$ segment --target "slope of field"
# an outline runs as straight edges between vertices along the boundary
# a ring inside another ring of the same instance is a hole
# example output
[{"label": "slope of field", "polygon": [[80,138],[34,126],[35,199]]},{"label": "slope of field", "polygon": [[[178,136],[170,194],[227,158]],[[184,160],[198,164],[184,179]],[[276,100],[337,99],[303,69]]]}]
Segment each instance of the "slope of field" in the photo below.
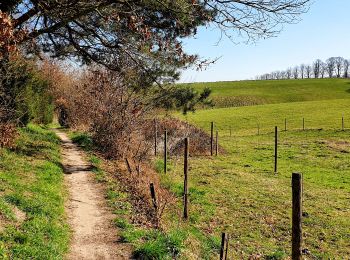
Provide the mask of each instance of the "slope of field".
[{"label": "slope of field", "polygon": [[350,98],[350,79],[305,79],[303,80],[282,80],[260,81],[243,81],[221,82],[195,83],[187,84],[182,84],[192,86],[200,90],[206,87],[212,88],[212,97],[216,107],[223,107],[240,106],[264,104],[306,101],[325,100]]},{"label": "slope of field", "polygon": [[[291,250],[291,172],[299,172],[303,174],[304,189],[303,204],[303,251],[307,259],[347,259],[350,255],[350,206],[349,202],[350,196],[350,100],[346,99],[261,105],[247,107],[201,110],[186,116],[177,116],[210,132],[210,121],[215,121],[215,128],[219,133],[219,142],[226,150],[227,154],[211,157],[191,157],[189,178],[190,182],[190,219],[189,224],[207,236],[219,238],[223,230],[232,236],[229,248],[229,259],[289,259]],[[172,157],[173,170],[170,174],[162,177],[164,184],[180,197],[183,183],[183,172],[182,159]],[[274,136],[273,131],[275,125],[279,126],[279,140],[278,173],[274,175]],[[342,114],[344,114],[345,131],[342,131]],[[305,116],[305,130],[302,130],[302,120]],[[287,117],[287,131],[284,131],[284,121]]]}]

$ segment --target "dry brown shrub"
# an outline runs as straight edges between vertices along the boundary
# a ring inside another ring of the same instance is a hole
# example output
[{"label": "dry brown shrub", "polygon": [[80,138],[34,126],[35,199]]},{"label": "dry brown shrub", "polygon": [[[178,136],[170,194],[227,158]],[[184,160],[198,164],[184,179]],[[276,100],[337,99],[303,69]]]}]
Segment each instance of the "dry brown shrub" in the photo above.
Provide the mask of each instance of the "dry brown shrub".
[{"label": "dry brown shrub", "polygon": [[126,84],[120,75],[101,69],[90,69],[81,74],[79,80],[72,83],[63,88],[59,86],[56,96],[56,104],[59,114],[63,107],[66,111],[67,119],[67,123],[71,128],[90,133],[95,144],[104,155],[108,158],[117,158],[121,159],[128,158],[131,160],[141,162],[148,153],[149,147],[144,143],[143,130],[144,118],[146,113],[142,102],[141,96],[130,90],[130,86]]},{"label": "dry brown shrub", "polygon": [[[165,119],[157,119],[155,123],[154,120],[148,120],[144,126],[145,132],[145,139],[151,147],[154,147],[155,129],[155,124],[157,125],[157,132],[158,136],[157,141],[158,141],[157,146],[159,151],[162,151],[164,148],[164,142],[163,138],[165,129],[167,130],[168,136],[168,149],[170,155],[182,155],[184,151],[184,139],[189,137],[190,145],[189,150],[190,156],[195,156],[210,155],[210,136],[204,131],[186,122],[173,118],[167,118]],[[219,145],[219,151],[222,155],[227,152]]]},{"label": "dry brown shrub", "polygon": [[[176,202],[175,196],[165,188],[161,187],[158,174],[150,167],[148,163],[136,164],[130,162],[131,173],[127,168],[126,162],[119,160],[113,161],[105,161],[105,166],[107,171],[123,185],[123,191],[129,193],[129,200],[133,206],[133,213],[130,217],[131,222],[134,224],[146,227],[150,227],[163,228],[163,224],[162,219],[164,212]],[[150,183],[153,183],[156,193],[157,209],[154,208],[150,192]]]},{"label": "dry brown shrub", "polygon": [[0,147],[4,147],[11,148],[14,146],[15,142],[15,140],[18,134],[16,128],[17,127],[13,124],[7,123],[0,123]]},{"label": "dry brown shrub", "polygon": [[[65,86],[57,86],[56,103],[60,111],[64,108],[66,110],[68,125],[72,128],[84,131],[88,131],[91,135],[95,143],[107,158],[116,158],[124,160],[127,158],[137,164],[148,160],[149,156],[153,154],[154,148],[154,122],[148,118],[153,118],[154,110],[150,109],[144,93],[139,93],[133,89],[135,83],[132,79],[136,77],[131,71],[128,75],[129,79],[125,80],[125,75],[121,75],[115,72],[111,72],[97,67],[87,70],[75,77],[77,80],[71,82]],[[172,118],[157,120],[158,128],[158,147],[160,151],[163,146],[162,136],[165,129],[167,129],[169,138],[169,153],[175,155],[179,155],[183,153],[183,139],[188,136],[191,142],[190,151],[190,155],[208,155],[210,146],[210,137],[203,131],[182,121]],[[225,152],[220,147],[220,153]]]},{"label": "dry brown shrub", "polygon": [[[44,59],[39,65],[41,71],[45,78],[49,81],[50,85],[50,92],[54,98],[55,114],[60,124],[65,127],[70,127],[70,124],[73,119],[80,118],[81,114],[77,114],[77,105],[74,104],[74,98],[83,97],[85,93],[81,93],[77,87],[80,81],[81,73],[73,69],[71,69],[71,65],[63,62],[56,61],[49,59]],[[68,111],[71,110],[73,117],[72,115],[71,121],[68,117]],[[68,110],[68,105],[70,107]]]}]

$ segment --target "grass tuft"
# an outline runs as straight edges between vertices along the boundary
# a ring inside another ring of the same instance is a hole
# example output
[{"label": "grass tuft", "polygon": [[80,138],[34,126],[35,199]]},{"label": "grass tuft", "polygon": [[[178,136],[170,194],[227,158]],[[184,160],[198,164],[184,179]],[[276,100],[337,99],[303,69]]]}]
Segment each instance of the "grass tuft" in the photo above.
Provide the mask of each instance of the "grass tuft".
[{"label": "grass tuft", "polygon": [[86,133],[78,132],[74,132],[70,134],[70,137],[73,142],[77,144],[85,150],[89,151],[92,149],[93,145],[93,141],[91,137]]}]

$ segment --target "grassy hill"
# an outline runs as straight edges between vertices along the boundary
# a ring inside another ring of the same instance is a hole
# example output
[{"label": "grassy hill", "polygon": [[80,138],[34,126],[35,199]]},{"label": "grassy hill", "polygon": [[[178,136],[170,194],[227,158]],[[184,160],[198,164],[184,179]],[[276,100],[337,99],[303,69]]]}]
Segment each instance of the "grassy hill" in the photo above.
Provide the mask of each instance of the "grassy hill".
[{"label": "grassy hill", "polygon": [[[212,87],[214,99],[229,100],[252,97],[261,102],[257,105],[199,110],[186,116],[178,114],[176,116],[210,132],[210,121],[215,122],[215,130],[219,132],[219,143],[228,153],[212,157],[191,157],[189,178],[190,196],[190,225],[209,236],[220,237],[221,232],[225,231],[230,234],[229,259],[289,259],[291,247],[291,172],[301,172],[303,176],[303,205],[304,209],[303,228],[304,236],[303,247],[308,252],[307,259],[347,259],[350,254],[350,208],[349,203],[350,181],[350,118],[349,81],[341,79],[321,80],[252,81],[238,82],[204,83],[195,84],[196,88]],[[169,175],[162,177],[164,182],[176,192],[183,184],[183,173],[182,158],[172,158],[173,169]],[[274,126],[279,126],[279,142],[278,173],[274,175]],[[287,131],[284,131],[284,119],[287,119]],[[342,116],[344,116],[344,131],[342,131]],[[305,130],[303,130],[303,118],[305,118]]]},{"label": "grassy hill", "polygon": [[216,107],[222,107],[239,106],[265,104],[292,102],[308,101],[325,100],[350,98],[350,79],[305,79],[303,80],[283,80],[261,81],[243,81],[221,82],[195,83],[188,84],[200,90],[206,87],[212,88],[212,97],[215,103]]}]

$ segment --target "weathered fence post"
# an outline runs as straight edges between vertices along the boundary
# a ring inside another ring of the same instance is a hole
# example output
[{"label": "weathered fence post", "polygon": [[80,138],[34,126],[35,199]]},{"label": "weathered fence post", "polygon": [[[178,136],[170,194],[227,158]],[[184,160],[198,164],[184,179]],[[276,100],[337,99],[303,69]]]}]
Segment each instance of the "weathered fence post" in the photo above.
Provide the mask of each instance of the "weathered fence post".
[{"label": "weathered fence post", "polygon": [[293,173],[292,176],[292,260],[298,260],[302,259],[302,252],[301,248],[302,244],[302,175],[299,173]]},{"label": "weathered fence post", "polygon": [[278,129],[276,125],[275,128],[275,149],[274,160],[275,158],[274,163],[274,173],[277,173],[277,168],[278,152]]},{"label": "weathered fence post", "polygon": [[285,129],[283,130],[287,131],[287,119],[285,117],[285,122],[284,123]]},{"label": "weathered fence post", "polygon": [[225,260],[229,259],[227,258],[229,245],[229,234],[227,234],[226,241],[226,245],[225,256]]},{"label": "weathered fence post", "polygon": [[216,150],[216,155],[217,157],[219,152],[218,149],[219,151],[218,138],[218,131],[216,131],[216,148],[215,146]]},{"label": "weathered fence post", "polygon": [[154,121],[154,155],[157,156],[157,122],[155,118]]},{"label": "weathered fence post", "polygon": [[158,209],[156,197],[154,186],[154,184],[153,183],[150,183],[150,189],[152,201],[153,206],[156,212],[157,212],[157,207]]},{"label": "weathered fence post", "polygon": [[213,143],[214,139],[213,141],[214,137],[214,122],[211,122],[211,139],[210,143],[211,147],[211,156],[213,156]]},{"label": "weathered fence post", "polygon": [[225,238],[226,236],[224,232],[223,232],[221,237],[221,241],[220,256],[220,260],[224,260],[224,256],[225,242]]},{"label": "weathered fence post", "polygon": [[344,131],[344,116],[342,116],[342,131]]},{"label": "weathered fence post", "polygon": [[189,139],[187,138],[185,138],[184,158],[184,199],[184,208],[183,215],[184,219],[187,219],[188,217],[188,165],[189,147]]},{"label": "weathered fence post", "polygon": [[164,173],[167,173],[167,130],[165,130],[164,133]]}]

